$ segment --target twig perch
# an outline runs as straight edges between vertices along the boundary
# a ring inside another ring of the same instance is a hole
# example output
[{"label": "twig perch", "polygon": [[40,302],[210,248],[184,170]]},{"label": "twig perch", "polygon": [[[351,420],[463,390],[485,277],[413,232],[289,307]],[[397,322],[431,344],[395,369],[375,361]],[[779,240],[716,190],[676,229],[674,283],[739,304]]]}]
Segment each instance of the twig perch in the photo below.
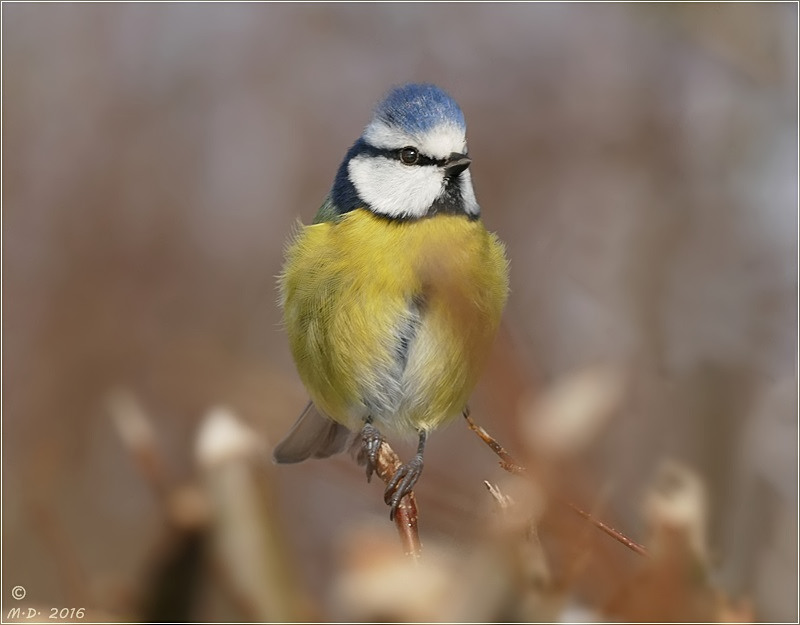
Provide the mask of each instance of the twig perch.
[{"label": "twig perch", "polygon": [[[396,512],[394,519],[403,547],[405,554],[416,559],[420,557],[421,547],[418,530],[418,512],[414,494],[412,492],[402,498]],[[402,463],[399,457],[385,440],[379,449],[375,472],[384,483],[388,484]]]},{"label": "twig perch", "polygon": [[[520,475],[527,472],[526,468],[517,462],[512,455],[483,428],[475,423],[470,416],[469,410],[465,409],[463,415],[470,429],[500,457],[500,466],[509,473]],[[603,522],[573,503],[556,494],[555,499],[561,504],[567,507],[605,533],[641,556],[649,556],[646,548],[631,539],[621,532]]]}]

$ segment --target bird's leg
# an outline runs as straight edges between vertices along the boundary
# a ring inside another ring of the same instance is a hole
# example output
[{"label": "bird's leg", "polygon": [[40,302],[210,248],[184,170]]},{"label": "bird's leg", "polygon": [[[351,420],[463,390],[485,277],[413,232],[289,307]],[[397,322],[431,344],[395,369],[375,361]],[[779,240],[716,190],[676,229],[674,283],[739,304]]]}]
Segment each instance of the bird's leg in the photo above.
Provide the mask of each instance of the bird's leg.
[{"label": "bird's leg", "polygon": [[400,502],[404,496],[410,493],[422,472],[423,466],[423,454],[427,437],[427,431],[419,430],[419,441],[417,453],[411,461],[400,466],[395,473],[390,481],[387,485],[384,495],[385,503],[390,506],[390,519],[393,519]]},{"label": "bird's leg", "polygon": [[377,465],[379,450],[384,439],[380,432],[372,424],[372,417],[368,416],[361,431],[361,448],[358,457],[358,462],[366,465],[366,475],[369,483]]}]

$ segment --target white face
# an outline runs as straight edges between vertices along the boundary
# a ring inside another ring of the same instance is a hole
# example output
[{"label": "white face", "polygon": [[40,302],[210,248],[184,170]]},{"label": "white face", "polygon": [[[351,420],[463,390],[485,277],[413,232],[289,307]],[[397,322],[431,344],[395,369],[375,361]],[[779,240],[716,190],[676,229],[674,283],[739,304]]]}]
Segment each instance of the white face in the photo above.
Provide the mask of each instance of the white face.
[{"label": "white face", "polygon": [[[375,212],[397,218],[423,218],[435,201],[445,193],[445,170],[438,165],[406,165],[399,160],[373,155],[361,154],[351,159],[348,165],[348,175],[360,197],[370,205]],[[363,136],[366,142],[377,148],[395,150],[407,147],[415,147],[422,155],[435,159],[445,159],[452,153],[466,153],[466,142],[463,130],[454,125],[442,124],[422,136],[413,136],[376,119],[368,126]],[[453,180],[452,184],[460,184],[464,209],[467,214],[478,215],[479,209],[472,186],[468,168],[459,175],[459,181]]]}]

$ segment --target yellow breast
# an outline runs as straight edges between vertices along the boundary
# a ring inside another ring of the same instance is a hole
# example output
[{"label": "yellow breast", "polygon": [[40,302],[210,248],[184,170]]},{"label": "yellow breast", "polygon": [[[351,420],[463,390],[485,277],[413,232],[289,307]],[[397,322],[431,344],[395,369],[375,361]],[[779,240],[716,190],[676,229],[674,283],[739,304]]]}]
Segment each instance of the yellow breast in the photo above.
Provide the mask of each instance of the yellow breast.
[{"label": "yellow breast", "polygon": [[502,244],[478,222],[462,216],[440,216],[407,222],[386,220],[363,209],[346,213],[340,220],[303,227],[289,246],[280,286],[286,327],[300,376],[318,407],[335,420],[355,428],[369,415],[386,427],[401,431],[432,428],[463,410],[491,345],[508,293],[507,263]]}]

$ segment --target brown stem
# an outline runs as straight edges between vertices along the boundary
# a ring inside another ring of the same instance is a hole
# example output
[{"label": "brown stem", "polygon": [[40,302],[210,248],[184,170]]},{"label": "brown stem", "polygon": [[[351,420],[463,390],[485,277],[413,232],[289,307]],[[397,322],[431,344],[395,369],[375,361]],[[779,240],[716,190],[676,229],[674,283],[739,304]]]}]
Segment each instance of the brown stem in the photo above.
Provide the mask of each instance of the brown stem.
[{"label": "brown stem", "polygon": [[[469,410],[465,409],[463,415],[470,429],[499,456],[501,467],[508,472],[514,474],[526,474],[526,468],[517,462],[512,455],[483,428],[475,423],[470,416]],[[567,507],[605,533],[641,556],[649,556],[647,550],[640,544],[634,541],[621,532],[603,522],[573,503],[560,496],[556,496],[556,500],[561,504]]]},{"label": "brown stem", "polygon": [[481,440],[489,446],[501,459],[500,465],[505,470],[513,474],[524,474],[526,471],[525,467],[517,463],[515,459],[482,427],[476,424],[470,416],[469,408],[465,408],[463,415],[467,422],[470,429],[478,435]]},{"label": "brown stem", "polygon": [[641,556],[650,556],[645,547],[629,538],[624,534],[596,518],[590,513],[582,509],[575,504],[565,499],[558,497],[557,500],[563,505],[569,508],[599,529]]},{"label": "brown stem", "polygon": [[[394,519],[403,547],[405,554],[416,559],[420,557],[421,547],[418,530],[418,512],[414,494],[412,492],[402,498],[395,514]],[[399,457],[387,442],[383,441],[379,450],[375,472],[384,483],[388,484],[402,463]]]}]

